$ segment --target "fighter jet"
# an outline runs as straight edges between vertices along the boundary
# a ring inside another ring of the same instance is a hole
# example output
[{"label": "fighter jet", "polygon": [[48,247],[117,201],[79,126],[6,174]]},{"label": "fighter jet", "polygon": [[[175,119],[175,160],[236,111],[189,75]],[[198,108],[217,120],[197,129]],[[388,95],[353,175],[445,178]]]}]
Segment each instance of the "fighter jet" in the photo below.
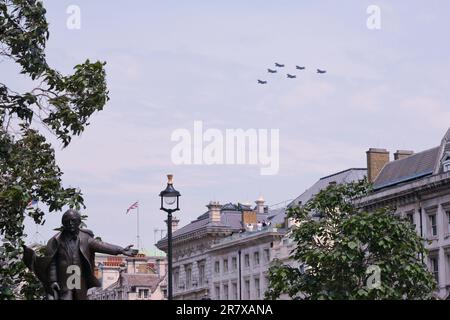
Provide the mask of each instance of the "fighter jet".
[{"label": "fighter jet", "polygon": [[258,84],[266,84],[267,82],[268,81],[259,80],[258,78]]},{"label": "fighter jet", "polygon": [[273,70],[269,68],[270,69],[267,69],[269,73],[277,73],[277,70]]},{"label": "fighter jet", "polygon": [[328,71],[325,70],[317,69],[317,73],[322,74],[326,73]]},{"label": "fighter jet", "polygon": [[287,74],[287,78],[292,78],[290,79],[296,78],[296,75]]},{"label": "fighter jet", "polygon": [[275,66],[278,67],[283,67],[286,65],[283,64],[275,63]]},{"label": "fighter jet", "polygon": [[296,69],[300,70],[304,70],[306,68],[304,66],[300,66],[296,65]]}]

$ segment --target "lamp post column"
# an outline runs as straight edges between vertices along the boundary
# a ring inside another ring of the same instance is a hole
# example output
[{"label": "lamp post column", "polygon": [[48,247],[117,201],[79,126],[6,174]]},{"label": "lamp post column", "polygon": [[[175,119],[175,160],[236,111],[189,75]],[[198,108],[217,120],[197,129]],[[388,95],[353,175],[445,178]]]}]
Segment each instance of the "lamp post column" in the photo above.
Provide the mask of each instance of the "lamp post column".
[{"label": "lamp post column", "polygon": [[172,274],[172,213],[170,210],[168,213],[167,225],[168,235],[168,300],[172,300],[173,298],[173,290],[172,283],[173,279]]}]

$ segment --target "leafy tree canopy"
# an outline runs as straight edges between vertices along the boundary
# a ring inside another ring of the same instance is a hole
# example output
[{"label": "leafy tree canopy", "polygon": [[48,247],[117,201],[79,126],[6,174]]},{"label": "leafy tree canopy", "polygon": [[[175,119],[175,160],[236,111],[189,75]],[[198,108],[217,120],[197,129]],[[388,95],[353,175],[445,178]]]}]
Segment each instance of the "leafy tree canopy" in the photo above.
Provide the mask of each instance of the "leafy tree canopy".
[{"label": "leafy tree canopy", "polygon": [[367,194],[371,189],[365,180],[354,183],[328,186],[307,203],[290,209],[287,215],[297,223],[290,235],[296,246],[291,256],[292,260],[289,264],[284,265],[279,262],[269,269],[269,289],[266,293],[266,298],[275,299],[284,294],[295,299],[424,299],[431,298],[436,285],[435,280],[422,261],[425,250],[422,240],[417,234],[409,222],[394,215],[393,209],[383,208],[369,213],[359,209],[355,204],[356,200]]},{"label": "leafy tree canopy", "polygon": [[33,298],[40,294],[40,288],[31,274],[26,271],[21,259],[24,231],[24,218],[28,215],[37,223],[44,223],[44,212],[38,208],[27,208],[30,201],[35,199],[47,207],[50,212],[62,210],[66,206],[77,208],[84,206],[81,192],[74,188],[64,188],[61,180],[62,172],[56,163],[54,150],[43,134],[50,131],[66,148],[74,135],[80,135],[88,124],[88,120],[94,112],[102,110],[108,98],[105,76],[104,62],[96,62],[92,63],[88,60],[75,66],[73,74],[64,76],[46,62],[45,47],[49,37],[48,24],[45,17],[46,12],[40,0],[0,0],[0,61],[8,60],[17,64],[20,68],[20,73],[26,75],[31,79],[32,87],[26,92],[17,92],[5,83],[5,73],[0,72],[0,208],[0,238],[2,242],[0,249],[0,299]]}]

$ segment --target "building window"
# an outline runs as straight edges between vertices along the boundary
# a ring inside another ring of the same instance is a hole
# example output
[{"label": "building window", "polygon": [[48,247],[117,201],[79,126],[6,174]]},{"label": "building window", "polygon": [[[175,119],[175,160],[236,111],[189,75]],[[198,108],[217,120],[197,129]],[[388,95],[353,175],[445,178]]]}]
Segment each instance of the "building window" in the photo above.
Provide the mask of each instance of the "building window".
[{"label": "building window", "polygon": [[450,234],[450,210],[448,210],[446,211],[447,225],[447,233]]},{"label": "building window", "polygon": [[220,287],[221,286],[217,285],[215,287],[215,296],[217,300],[220,300]]},{"label": "building window", "polygon": [[259,278],[255,278],[254,280],[254,284],[255,288],[256,299],[260,299],[260,293],[261,295],[260,288],[260,280]]},{"label": "building window", "polygon": [[192,267],[193,266],[189,265],[185,267],[186,284],[186,289],[187,289],[191,288],[192,284]]},{"label": "building window", "polygon": [[443,172],[450,172],[450,160],[447,160],[443,162]]},{"label": "building window", "polygon": [[233,282],[232,285],[232,298],[233,300],[237,300],[238,298],[237,283]]},{"label": "building window", "polygon": [[430,271],[432,272],[437,283],[439,283],[439,270],[438,261],[437,257],[431,257],[430,260]]},{"label": "building window", "polygon": [[219,261],[215,261],[214,269],[216,274],[220,273],[220,263]]},{"label": "building window", "polygon": [[259,252],[254,252],[254,265],[259,265],[260,261],[259,256]]},{"label": "building window", "polygon": [[174,270],[173,277],[174,286],[177,290],[179,287],[179,270],[178,268]]},{"label": "building window", "polygon": [[264,249],[264,258],[265,262],[269,262],[270,260],[270,253],[269,249]]},{"label": "building window", "polygon": [[433,236],[437,236],[437,223],[436,214],[433,214],[429,215],[430,229],[432,237]]},{"label": "building window", "polygon": [[250,299],[250,280],[245,280],[245,295],[244,299]]},{"label": "building window", "polygon": [[224,284],[223,287],[223,296],[224,298],[222,299],[227,300],[229,299],[228,290],[228,284]]},{"label": "building window", "polygon": [[223,266],[224,272],[228,272],[228,259],[224,259],[223,262]]},{"label": "building window", "polygon": [[249,254],[246,254],[244,257],[245,268],[246,267],[250,267],[250,261]]},{"label": "building window", "polygon": [[237,259],[238,258],[234,257],[232,259],[232,269],[235,270],[237,269]]},{"label": "building window", "polygon": [[139,289],[138,291],[138,295],[139,299],[147,299],[148,297],[149,290],[147,289]]},{"label": "building window", "polygon": [[202,263],[198,265],[199,273],[199,286],[203,286],[205,281],[205,265],[206,264]]},{"label": "building window", "polygon": [[406,214],[406,218],[412,226],[415,226],[414,219],[414,212],[410,212]]}]

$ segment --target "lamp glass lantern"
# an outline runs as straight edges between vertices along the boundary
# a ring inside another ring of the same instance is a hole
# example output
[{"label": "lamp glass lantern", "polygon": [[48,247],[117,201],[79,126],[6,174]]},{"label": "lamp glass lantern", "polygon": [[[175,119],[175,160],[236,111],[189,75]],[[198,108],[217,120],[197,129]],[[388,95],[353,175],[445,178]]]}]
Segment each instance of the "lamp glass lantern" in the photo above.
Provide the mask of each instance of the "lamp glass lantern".
[{"label": "lamp glass lantern", "polygon": [[173,186],[173,175],[169,174],[168,176],[167,174],[168,180],[168,181],[166,189],[160,192],[161,204],[161,210],[174,212],[179,210],[179,200],[180,194]]}]

